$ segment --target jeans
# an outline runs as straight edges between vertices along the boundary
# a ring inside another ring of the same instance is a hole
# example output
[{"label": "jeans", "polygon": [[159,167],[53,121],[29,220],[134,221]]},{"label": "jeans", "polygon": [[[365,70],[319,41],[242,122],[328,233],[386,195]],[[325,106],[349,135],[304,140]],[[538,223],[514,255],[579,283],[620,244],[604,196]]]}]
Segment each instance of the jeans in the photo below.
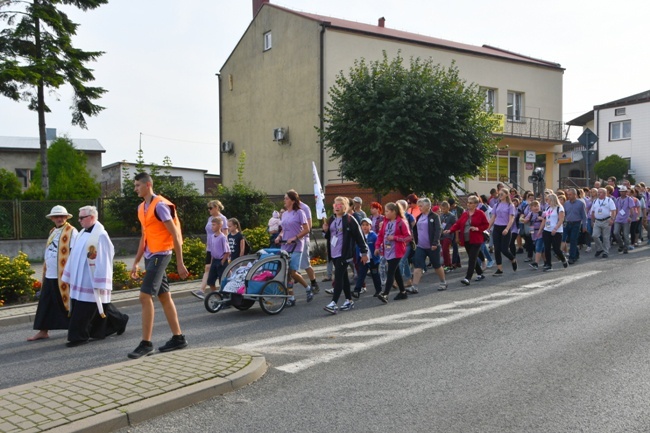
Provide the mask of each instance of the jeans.
[{"label": "jeans", "polygon": [[369,260],[365,265],[361,263],[359,265],[359,273],[354,291],[360,292],[368,272],[370,272],[371,277],[373,282],[376,294],[381,293],[381,284],[378,267],[379,267],[379,264]]},{"label": "jeans", "polygon": [[564,233],[566,233],[567,241],[569,244],[569,260],[576,260],[579,258],[578,241],[579,236],[581,228],[581,221],[576,221],[574,222],[567,222],[564,228]]},{"label": "jeans", "polygon": [[461,265],[461,261],[459,253],[458,244],[454,238],[452,241],[452,264],[455,265]]},{"label": "jeans", "polygon": [[409,256],[411,251],[411,245],[407,243],[405,253],[403,257],[401,258],[399,263],[400,271],[404,279],[412,279],[412,275],[409,260]]},{"label": "jeans", "polygon": [[[623,249],[623,248],[628,249],[630,242],[630,222],[624,223],[615,222],[614,227],[614,234],[618,247],[619,251]],[[620,233],[623,229],[623,235],[624,239],[621,239],[621,235]]]},{"label": "jeans", "polygon": [[489,262],[493,261],[493,259],[486,244],[484,243],[482,244],[481,245],[481,252],[487,261]]}]

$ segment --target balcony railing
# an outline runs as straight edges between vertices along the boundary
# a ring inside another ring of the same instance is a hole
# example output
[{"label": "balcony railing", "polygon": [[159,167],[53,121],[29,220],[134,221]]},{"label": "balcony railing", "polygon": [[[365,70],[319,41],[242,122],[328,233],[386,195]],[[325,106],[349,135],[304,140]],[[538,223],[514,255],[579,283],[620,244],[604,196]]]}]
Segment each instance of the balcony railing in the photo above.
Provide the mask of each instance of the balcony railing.
[{"label": "balcony railing", "polygon": [[562,122],[553,120],[523,117],[519,117],[518,121],[508,118],[504,126],[503,135],[540,139],[543,140],[564,141],[564,131]]}]

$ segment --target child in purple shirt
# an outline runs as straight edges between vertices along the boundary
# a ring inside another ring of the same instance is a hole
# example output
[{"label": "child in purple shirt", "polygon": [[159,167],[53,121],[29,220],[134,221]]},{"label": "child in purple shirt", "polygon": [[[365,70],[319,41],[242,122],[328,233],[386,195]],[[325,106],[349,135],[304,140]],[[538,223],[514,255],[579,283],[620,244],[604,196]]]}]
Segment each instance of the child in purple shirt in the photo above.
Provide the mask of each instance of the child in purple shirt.
[{"label": "child in purple shirt", "polygon": [[222,233],[223,221],[219,218],[213,218],[211,223],[213,233],[210,238],[209,246],[211,257],[211,264],[207,283],[212,291],[216,291],[216,282],[217,280],[221,281],[222,274],[228,263],[228,259],[230,255],[230,249],[227,237]]}]

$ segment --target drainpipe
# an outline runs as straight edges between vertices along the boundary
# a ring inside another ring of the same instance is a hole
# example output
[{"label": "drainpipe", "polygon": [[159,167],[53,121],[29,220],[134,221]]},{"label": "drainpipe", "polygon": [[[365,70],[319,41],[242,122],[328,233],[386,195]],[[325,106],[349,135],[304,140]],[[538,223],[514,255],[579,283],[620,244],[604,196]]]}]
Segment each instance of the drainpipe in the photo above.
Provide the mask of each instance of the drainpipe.
[{"label": "drainpipe", "polygon": [[222,90],[221,86],[222,82],[220,73],[216,73],[218,80],[218,105],[219,115],[218,122],[219,132],[219,136],[218,147],[220,164],[219,165],[219,174],[221,178],[221,184],[223,184],[223,155],[221,152],[221,146],[223,134],[222,129]]},{"label": "drainpipe", "polygon": [[[326,26],[329,23],[321,22],[320,41],[320,113],[319,126],[321,131],[324,129],[324,104],[325,98],[324,77],[324,41]],[[326,184],[327,180],[325,176],[325,152],[322,131],[319,138],[320,146],[320,164],[319,162],[320,177]]]},{"label": "drainpipe", "polygon": [[595,113],[596,133],[596,134],[599,138],[597,144],[597,158],[596,156],[597,161],[600,161],[600,147],[601,141],[600,143],[599,118],[599,109],[595,108],[594,109]]}]

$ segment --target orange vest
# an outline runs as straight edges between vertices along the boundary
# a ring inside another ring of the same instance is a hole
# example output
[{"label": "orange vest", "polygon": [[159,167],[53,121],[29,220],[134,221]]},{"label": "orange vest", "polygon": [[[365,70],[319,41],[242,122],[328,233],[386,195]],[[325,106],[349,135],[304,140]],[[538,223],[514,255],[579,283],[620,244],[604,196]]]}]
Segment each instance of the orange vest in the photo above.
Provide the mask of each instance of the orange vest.
[{"label": "orange vest", "polygon": [[180,236],[181,230],[180,222],[178,218],[175,205],[168,200],[158,194],[152,200],[147,209],[146,215],[144,209],[144,202],[139,205],[138,210],[138,218],[141,224],[145,242],[145,246],[148,246],[150,253],[158,253],[173,250],[174,245],[172,236],[162,222],[156,217],[155,212],[156,206],[160,201],[170,207],[173,222]]}]

